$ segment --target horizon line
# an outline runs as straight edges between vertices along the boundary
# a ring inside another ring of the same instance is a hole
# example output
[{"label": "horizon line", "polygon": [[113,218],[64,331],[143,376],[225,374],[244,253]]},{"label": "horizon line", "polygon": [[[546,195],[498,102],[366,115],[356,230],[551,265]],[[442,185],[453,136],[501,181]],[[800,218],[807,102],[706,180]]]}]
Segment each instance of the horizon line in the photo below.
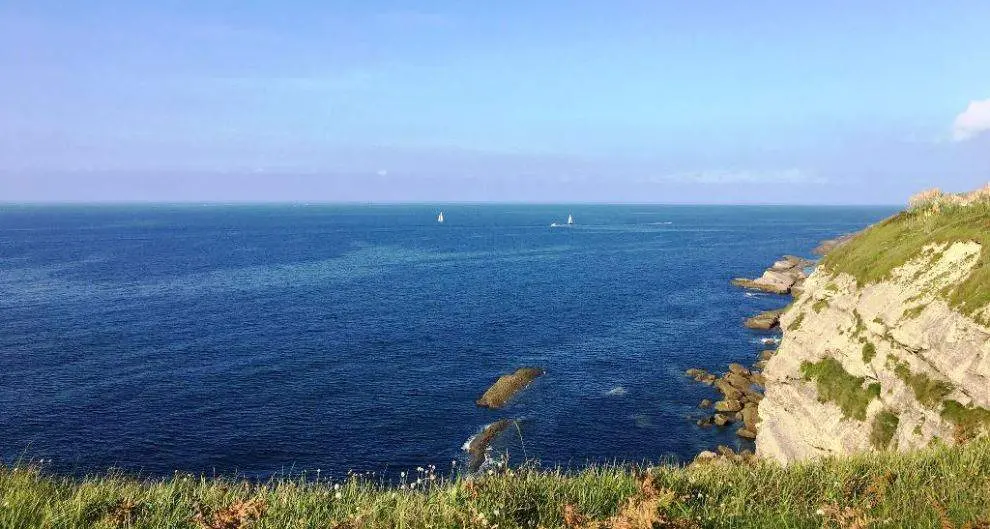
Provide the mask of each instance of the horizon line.
[{"label": "horizon line", "polygon": [[333,201],[309,201],[293,200],[277,201],[255,200],[179,200],[175,201],[141,200],[87,200],[83,201],[67,200],[26,200],[24,201],[0,201],[0,207],[15,206],[299,206],[303,207],[314,206],[448,206],[471,205],[566,206],[715,206],[738,207],[752,206],[769,207],[897,207],[904,208],[906,204],[892,203],[820,203],[798,202],[667,202],[604,201],[563,201],[559,202],[547,201],[503,201],[499,200],[487,201],[426,201],[422,200],[400,201],[351,200]]}]

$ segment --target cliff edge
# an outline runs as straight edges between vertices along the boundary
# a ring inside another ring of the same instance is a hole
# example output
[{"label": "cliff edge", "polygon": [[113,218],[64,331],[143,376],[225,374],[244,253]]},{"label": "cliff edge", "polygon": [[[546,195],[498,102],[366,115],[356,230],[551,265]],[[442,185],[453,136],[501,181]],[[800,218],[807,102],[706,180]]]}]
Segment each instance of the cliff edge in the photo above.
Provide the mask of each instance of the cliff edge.
[{"label": "cliff edge", "polygon": [[765,368],[765,397],[759,406],[757,455],[784,462],[873,450],[908,450],[925,446],[937,438],[949,444],[963,443],[990,432],[990,184],[976,192],[952,196],[931,190],[913,198],[908,209],[861,232],[845,244],[829,252],[805,282],[802,294],[779,320],[784,335],[778,351]]}]

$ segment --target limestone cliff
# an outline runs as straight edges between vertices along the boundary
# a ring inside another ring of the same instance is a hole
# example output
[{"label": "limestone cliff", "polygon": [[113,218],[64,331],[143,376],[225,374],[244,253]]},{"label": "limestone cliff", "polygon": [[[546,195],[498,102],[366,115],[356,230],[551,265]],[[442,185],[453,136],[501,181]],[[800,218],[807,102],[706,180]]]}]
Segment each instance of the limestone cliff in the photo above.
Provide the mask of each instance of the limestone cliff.
[{"label": "limestone cliff", "polygon": [[765,368],[765,397],[759,406],[757,454],[784,462],[835,454],[884,449],[908,450],[926,445],[936,439],[959,444],[990,429],[990,193],[990,187],[961,198],[957,195],[928,194],[904,212],[870,228],[827,257],[805,281],[803,293],[779,320],[784,333],[781,345]]}]

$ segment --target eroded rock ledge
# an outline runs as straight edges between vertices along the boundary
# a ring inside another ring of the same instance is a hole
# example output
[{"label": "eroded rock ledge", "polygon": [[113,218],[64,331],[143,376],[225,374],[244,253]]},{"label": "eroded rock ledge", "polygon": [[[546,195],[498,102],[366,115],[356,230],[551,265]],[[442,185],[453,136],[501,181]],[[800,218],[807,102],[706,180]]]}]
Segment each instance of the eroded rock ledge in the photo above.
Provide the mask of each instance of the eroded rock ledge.
[{"label": "eroded rock ledge", "polygon": [[775,262],[771,267],[767,268],[761,276],[755,279],[739,278],[732,279],[732,283],[737,286],[777,294],[788,294],[795,290],[800,290],[803,283],[807,276],[805,269],[815,263],[807,259],[786,254],[782,259]]}]

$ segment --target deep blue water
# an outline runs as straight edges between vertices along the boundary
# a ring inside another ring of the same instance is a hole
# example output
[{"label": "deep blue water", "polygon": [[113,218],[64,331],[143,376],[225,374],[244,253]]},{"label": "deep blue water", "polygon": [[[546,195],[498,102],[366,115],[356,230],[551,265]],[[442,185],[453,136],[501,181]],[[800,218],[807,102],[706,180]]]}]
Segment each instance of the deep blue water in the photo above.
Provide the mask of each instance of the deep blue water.
[{"label": "deep blue water", "polygon": [[[174,470],[265,475],[289,469],[387,471],[465,459],[461,445],[486,424],[503,417],[522,419],[495,447],[548,464],[580,465],[588,461],[688,458],[719,443],[738,444],[733,433],[695,427],[698,401],[714,393],[681,375],[688,366],[722,370],[728,361],[755,361],[759,335],[740,326],[745,315],[786,303],[776,296],[749,296],[728,284],[731,277],[755,275],[782,253],[807,254],[819,240],[863,227],[893,212],[890,208],[446,205],[446,224],[436,224],[437,206],[0,206],[0,455],[8,462],[22,456],[51,459],[56,471],[81,472],[116,466],[149,474],[171,474]],[[529,364],[548,371],[504,411],[478,409],[473,402],[498,375]],[[579,225],[570,229],[549,229],[571,211]]]}]

